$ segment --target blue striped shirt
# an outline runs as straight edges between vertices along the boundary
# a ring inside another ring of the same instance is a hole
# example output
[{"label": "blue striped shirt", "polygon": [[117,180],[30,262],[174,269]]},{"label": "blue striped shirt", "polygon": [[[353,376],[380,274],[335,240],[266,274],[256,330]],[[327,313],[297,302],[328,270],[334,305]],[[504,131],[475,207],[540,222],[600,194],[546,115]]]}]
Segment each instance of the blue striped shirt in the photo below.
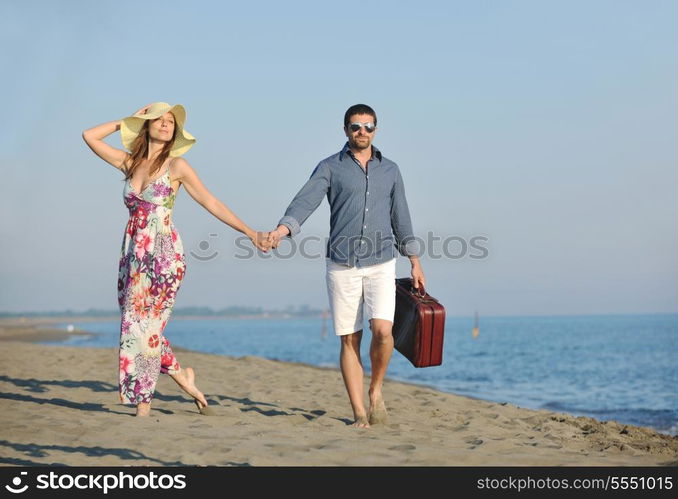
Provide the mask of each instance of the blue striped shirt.
[{"label": "blue striped shirt", "polygon": [[414,236],[402,178],[397,164],[385,158],[377,148],[372,145],[372,154],[365,171],[346,144],[341,151],[321,161],[314,170],[310,178],[293,199],[279,223],[290,229],[290,238],[300,232],[300,227],[319,205],[326,194],[330,207],[330,237],[327,243],[326,256],[336,263],[352,266],[363,267],[385,262],[396,257],[396,249],[404,256],[417,255],[417,245]]}]

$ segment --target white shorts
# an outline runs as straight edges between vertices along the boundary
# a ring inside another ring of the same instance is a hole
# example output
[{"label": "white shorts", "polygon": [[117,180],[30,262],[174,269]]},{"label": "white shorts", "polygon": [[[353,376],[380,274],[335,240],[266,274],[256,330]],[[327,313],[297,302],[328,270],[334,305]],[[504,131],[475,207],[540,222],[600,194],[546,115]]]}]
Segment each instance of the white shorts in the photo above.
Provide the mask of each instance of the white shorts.
[{"label": "white shorts", "polygon": [[396,262],[395,258],[383,263],[360,268],[347,266],[335,263],[326,258],[326,278],[330,305],[333,317],[335,333],[340,336],[354,333],[363,329],[363,305],[367,308],[367,319],[382,319],[393,322],[395,311],[395,284]]}]

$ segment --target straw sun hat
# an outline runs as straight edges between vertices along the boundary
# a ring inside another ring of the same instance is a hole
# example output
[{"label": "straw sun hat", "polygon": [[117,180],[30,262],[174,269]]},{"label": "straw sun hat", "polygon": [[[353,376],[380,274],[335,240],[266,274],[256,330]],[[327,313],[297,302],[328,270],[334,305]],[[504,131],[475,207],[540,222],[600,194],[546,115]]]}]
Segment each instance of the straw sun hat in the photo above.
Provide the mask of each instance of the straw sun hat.
[{"label": "straw sun hat", "polygon": [[125,148],[130,152],[132,144],[141,131],[145,121],[158,118],[169,111],[174,115],[176,121],[175,126],[176,130],[174,143],[170,152],[170,156],[175,157],[181,156],[189,150],[197,140],[192,135],[183,128],[186,118],[186,112],[183,106],[178,104],[171,106],[167,103],[161,102],[156,102],[151,105],[145,114],[138,114],[122,119],[120,129],[122,142]]}]

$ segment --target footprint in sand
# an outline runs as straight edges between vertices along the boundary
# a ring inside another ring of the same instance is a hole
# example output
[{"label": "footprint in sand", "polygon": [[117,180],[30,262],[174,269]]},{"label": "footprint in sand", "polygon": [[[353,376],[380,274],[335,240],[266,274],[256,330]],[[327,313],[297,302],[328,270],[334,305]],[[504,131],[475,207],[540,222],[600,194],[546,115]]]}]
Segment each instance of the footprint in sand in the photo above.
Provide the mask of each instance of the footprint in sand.
[{"label": "footprint in sand", "polygon": [[473,447],[469,447],[472,449],[480,445],[484,442],[483,440],[477,437],[473,436],[467,438],[466,439],[465,437],[464,442],[471,445]]},{"label": "footprint in sand", "polygon": [[409,444],[401,444],[403,445],[392,446],[394,447],[389,447],[389,450],[404,451],[411,451],[416,449],[416,446]]},{"label": "footprint in sand", "polygon": [[310,445],[310,448],[318,450],[331,449],[336,449],[341,448],[342,440],[330,440],[325,442],[316,444]]}]

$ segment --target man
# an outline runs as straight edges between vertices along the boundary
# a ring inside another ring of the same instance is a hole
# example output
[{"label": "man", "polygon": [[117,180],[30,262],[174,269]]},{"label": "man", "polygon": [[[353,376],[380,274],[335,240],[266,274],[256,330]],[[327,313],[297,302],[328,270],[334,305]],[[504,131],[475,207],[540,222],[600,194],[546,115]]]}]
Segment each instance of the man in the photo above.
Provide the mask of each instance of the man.
[{"label": "man", "polygon": [[[414,286],[425,285],[424,275],[418,258],[402,178],[397,165],[383,156],[372,143],[376,130],[377,118],[373,108],[358,103],[347,110],[344,117],[344,131],[348,141],[340,152],[320,161],[307,182],[293,199],[277,228],[268,235],[271,246],[277,247],[282,237],[296,235],[304,222],[327,196],[331,208],[330,231],[326,257],[326,278],[335,331],[341,338],[340,367],[354,415],[354,427],[366,428],[373,424],[386,422],[387,413],[382,394],[382,385],[393,350],[392,328],[395,308],[395,248],[410,259]],[[369,411],[365,410],[363,398],[363,371],[360,353],[364,304],[372,335],[370,354],[372,372],[369,393]]]}]

